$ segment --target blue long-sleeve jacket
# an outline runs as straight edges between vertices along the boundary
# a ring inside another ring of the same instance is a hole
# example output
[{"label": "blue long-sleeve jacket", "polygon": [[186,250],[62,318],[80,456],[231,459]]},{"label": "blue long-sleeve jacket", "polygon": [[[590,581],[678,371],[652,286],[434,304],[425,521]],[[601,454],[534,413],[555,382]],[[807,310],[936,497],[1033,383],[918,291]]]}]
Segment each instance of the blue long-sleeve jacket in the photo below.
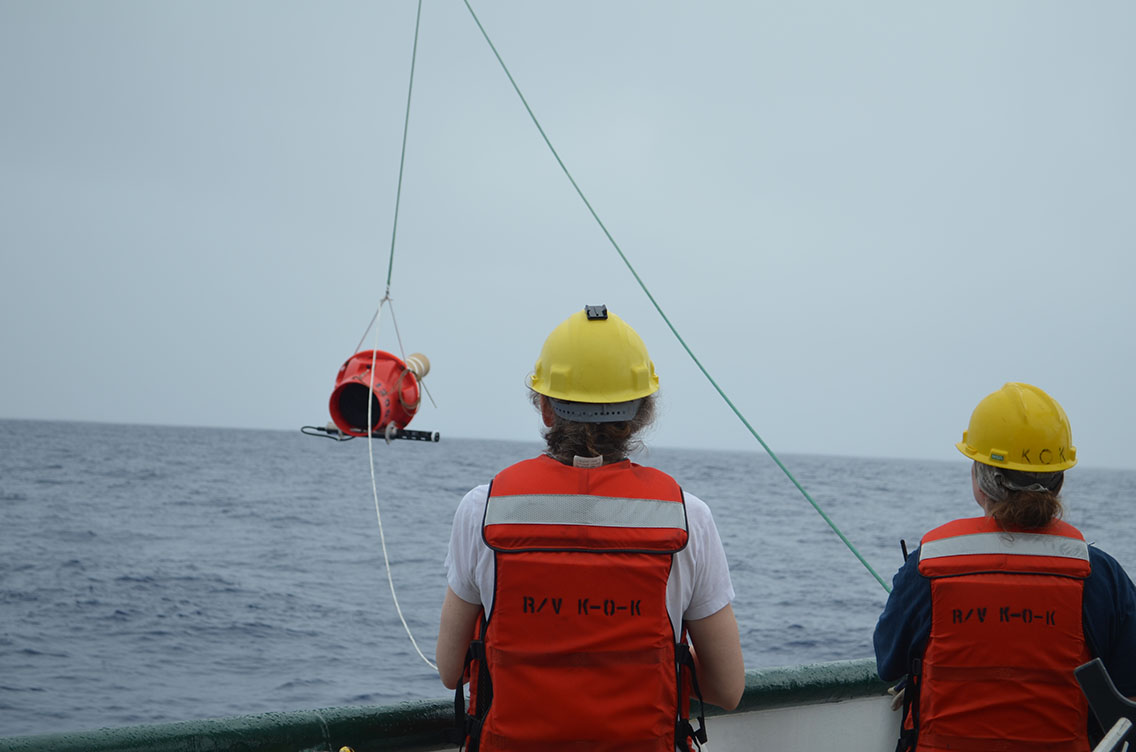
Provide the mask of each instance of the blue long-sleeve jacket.
[{"label": "blue long-sleeve jacket", "polygon": [[[1102,660],[1119,691],[1129,697],[1136,696],[1136,587],[1118,562],[1105,552],[1089,546],[1091,573],[1083,586],[1083,629],[1091,653]],[[918,572],[919,549],[915,549],[893,578],[893,589],[875,628],[874,643],[879,676],[886,681],[895,681],[906,675],[913,659],[922,656],[931,632],[931,580]]]}]

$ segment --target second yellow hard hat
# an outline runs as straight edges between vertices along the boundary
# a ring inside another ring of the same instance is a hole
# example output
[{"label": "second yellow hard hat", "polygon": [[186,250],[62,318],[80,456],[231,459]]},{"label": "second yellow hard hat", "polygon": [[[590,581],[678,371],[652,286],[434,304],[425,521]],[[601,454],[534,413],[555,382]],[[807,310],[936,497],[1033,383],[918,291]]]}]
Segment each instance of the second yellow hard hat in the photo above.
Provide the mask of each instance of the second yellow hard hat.
[{"label": "second yellow hard hat", "polygon": [[987,465],[1029,472],[1059,472],[1076,465],[1076,450],[1071,441],[1071,430],[1066,414],[1059,403],[1038,387],[1023,383],[1011,382],[984,398],[973,411],[968,428],[955,446],[968,458]]}]

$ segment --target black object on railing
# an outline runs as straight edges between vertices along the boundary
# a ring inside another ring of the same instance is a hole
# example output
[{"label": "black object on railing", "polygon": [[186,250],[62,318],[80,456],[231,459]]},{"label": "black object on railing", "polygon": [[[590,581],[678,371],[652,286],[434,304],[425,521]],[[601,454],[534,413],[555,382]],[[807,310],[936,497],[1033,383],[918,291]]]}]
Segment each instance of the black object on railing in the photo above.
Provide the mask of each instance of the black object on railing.
[{"label": "black object on railing", "polygon": [[1097,746],[1096,751],[1107,752],[1124,748],[1123,742],[1136,743],[1136,730],[1132,725],[1132,719],[1136,719],[1136,704],[1125,697],[1117,690],[1099,657],[1074,669],[1074,674],[1088,702],[1102,729],[1108,730],[1107,734]]}]

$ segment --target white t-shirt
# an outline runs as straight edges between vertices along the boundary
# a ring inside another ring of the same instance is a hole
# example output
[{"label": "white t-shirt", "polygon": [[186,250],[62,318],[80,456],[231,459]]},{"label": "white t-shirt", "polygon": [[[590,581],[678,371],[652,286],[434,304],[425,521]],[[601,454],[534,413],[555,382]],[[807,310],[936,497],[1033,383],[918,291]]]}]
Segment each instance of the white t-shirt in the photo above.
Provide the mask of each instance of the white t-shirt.
[{"label": "white t-shirt", "polygon": [[[676,635],[681,634],[682,622],[711,616],[733,601],[734,594],[724,550],[709,507],[701,499],[684,492],[688,526],[688,544],[674,556],[667,587],[667,604]],[[483,541],[481,528],[488,497],[489,485],[480,485],[466,494],[455,512],[446,562],[448,585],[458,597],[471,604],[481,603],[487,614],[491,613],[494,588],[494,554]]]}]

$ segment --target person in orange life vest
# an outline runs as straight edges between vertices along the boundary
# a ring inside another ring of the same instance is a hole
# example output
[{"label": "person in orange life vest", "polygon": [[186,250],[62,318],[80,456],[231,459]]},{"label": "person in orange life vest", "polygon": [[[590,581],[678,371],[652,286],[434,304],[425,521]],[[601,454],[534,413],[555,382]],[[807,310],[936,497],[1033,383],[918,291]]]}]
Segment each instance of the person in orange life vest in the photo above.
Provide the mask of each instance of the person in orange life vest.
[{"label": "person in orange life vest", "polygon": [[886,682],[908,677],[902,696],[906,716],[899,748],[926,751],[953,749],[1089,750],[1091,718],[1072,669],[1096,656],[1101,658],[1121,693],[1136,695],[1136,590],[1122,567],[1110,555],[1086,543],[1078,529],[1061,521],[1063,473],[1077,462],[1067,418],[1061,406],[1040,388],[1012,382],[980,401],[957,448],[971,460],[972,493],[984,515],[956,520],[927,533],[893,580],[893,589],[873,634],[879,674]]},{"label": "person in orange life vest", "polygon": [[737,625],[731,604],[734,594],[721,541],[708,506],[662,472],[630,462],[627,455],[641,447],[640,434],[653,420],[658,380],[644,344],[632,328],[604,306],[587,306],[557,327],[546,340],[529,381],[532,399],[544,423],[545,454],[512,466],[466,494],[456,510],[446,562],[448,586],[442,607],[436,657],[442,683],[460,694],[463,680],[471,680],[470,711],[463,734],[470,749],[549,749],[551,741],[590,749],[688,749],[696,732],[687,720],[691,665],[703,699],[727,709],[736,707],[744,688],[744,668]]}]

